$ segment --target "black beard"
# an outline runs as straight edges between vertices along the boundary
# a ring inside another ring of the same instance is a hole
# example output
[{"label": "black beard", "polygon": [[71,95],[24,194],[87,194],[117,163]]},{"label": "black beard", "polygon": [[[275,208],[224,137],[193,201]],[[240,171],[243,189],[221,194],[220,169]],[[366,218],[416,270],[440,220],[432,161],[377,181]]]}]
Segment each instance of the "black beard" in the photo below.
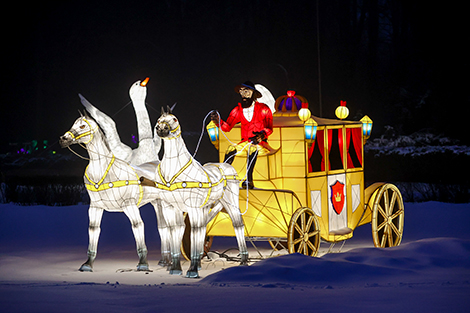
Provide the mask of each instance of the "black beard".
[{"label": "black beard", "polygon": [[247,108],[251,106],[253,104],[254,100],[253,98],[242,98],[242,100],[241,104],[243,108]]}]

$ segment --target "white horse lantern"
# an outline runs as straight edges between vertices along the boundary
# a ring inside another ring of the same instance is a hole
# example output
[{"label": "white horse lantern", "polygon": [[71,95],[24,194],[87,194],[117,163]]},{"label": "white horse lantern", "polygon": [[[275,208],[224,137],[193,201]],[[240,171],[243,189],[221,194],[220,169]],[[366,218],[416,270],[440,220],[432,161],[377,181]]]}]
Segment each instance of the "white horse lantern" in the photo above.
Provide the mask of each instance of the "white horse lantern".
[{"label": "white horse lantern", "polygon": [[[161,138],[155,134],[152,139],[152,128],[148,112],[145,105],[145,101],[147,92],[147,85],[149,77],[142,81],[139,80],[132,84],[129,90],[129,95],[131,99],[136,116],[139,143],[137,148],[133,149],[121,142],[114,120],[89,102],[86,98],[79,94],[82,104],[104,132],[109,146],[112,152],[116,157],[129,163],[137,172],[141,176],[145,175],[147,177],[153,179],[159,162],[158,154],[161,147]],[[169,233],[159,207],[155,207],[155,211],[157,215],[158,229],[161,240],[161,246],[162,258],[159,262],[159,266],[169,266]]]},{"label": "white horse lantern", "polygon": [[187,211],[191,226],[191,265],[185,277],[194,278],[199,277],[200,261],[203,255],[203,249],[207,223],[220,211],[225,208],[231,219],[237,239],[241,258],[241,265],[247,265],[248,255],[244,234],[244,226],[238,204],[239,188],[239,183],[236,177],[237,173],[231,165],[223,163],[214,163],[201,166],[190,154],[181,135],[181,128],[177,119],[168,107],[168,112],[162,111],[162,116],[157,120],[156,132],[164,141],[164,155],[157,169],[156,180],[153,185],[160,191],[163,213],[170,229],[171,237],[170,247],[172,262],[170,269],[170,274],[181,274],[180,255],[180,248],[185,226],[182,213]]},{"label": "white horse lantern", "polygon": [[147,252],[144,236],[144,225],[138,208],[151,201],[159,217],[158,207],[159,209],[158,191],[154,188],[142,186],[136,172],[128,163],[116,158],[110,149],[97,123],[91,117],[83,116],[76,120],[70,130],[60,137],[60,146],[65,147],[75,144],[85,145],[89,155],[90,160],[84,174],[84,182],[91,200],[89,210],[89,236],[88,259],[78,270],[83,271],[92,271],[94,261],[96,257],[101,221],[104,210],[111,212],[124,212],[131,222],[139,259],[137,270],[142,271],[148,271]]}]

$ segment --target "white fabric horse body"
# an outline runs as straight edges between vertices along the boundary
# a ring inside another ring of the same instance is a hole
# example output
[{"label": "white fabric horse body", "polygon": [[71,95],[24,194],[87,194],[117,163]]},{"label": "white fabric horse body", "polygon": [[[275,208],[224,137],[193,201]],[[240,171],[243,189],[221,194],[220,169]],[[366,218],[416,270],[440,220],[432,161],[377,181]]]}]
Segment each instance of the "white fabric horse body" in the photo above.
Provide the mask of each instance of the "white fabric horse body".
[{"label": "white fabric horse body", "polygon": [[238,205],[239,183],[236,179],[237,173],[231,165],[223,163],[219,164],[208,164],[201,166],[189,153],[182,137],[179,123],[175,116],[162,110],[162,116],[157,120],[156,132],[164,141],[164,155],[158,167],[155,184],[156,188],[160,190],[163,213],[170,229],[171,237],[170,249],[172,263],[170,269],[170,274],[181,274],[180,255],[180,248],[185,226],[182,213],[187,211],[191,225],[191,264],[186,276],[192,278],[199,277],[198,271],[203,253],[203,247],[206,234],[206,224],[224,207],[232,220],[241,256],[241,265],[247,265],[248,255],[244,234],[244,226]]},{"label": "white fabric horse body", "polygon": [[91,200],[89,210],[89,236],[88,259],[81,267],[79,271],[92,271],[94,260],[96,256],[102,216],[104,210],[112,212],[124,212],[131,222],[133,232],[136,242],[137,251],[139,258],[137,269],[143,271],[148,270],[147,253],[144,236],[144,225],[138,208],[147,203],[151,202],[154,206],[159,223],[164,220],[162,216],[158,197],[159,191],[151,187],[142,186],[135,170],[127,163],[114,156],[97,124],[93,119],[82,116],[76,120],[70,130],[60,137],[60,145],[65,148],[73,144],[81,144],[86,146],[90,159],[84,175],[84,182]]}]

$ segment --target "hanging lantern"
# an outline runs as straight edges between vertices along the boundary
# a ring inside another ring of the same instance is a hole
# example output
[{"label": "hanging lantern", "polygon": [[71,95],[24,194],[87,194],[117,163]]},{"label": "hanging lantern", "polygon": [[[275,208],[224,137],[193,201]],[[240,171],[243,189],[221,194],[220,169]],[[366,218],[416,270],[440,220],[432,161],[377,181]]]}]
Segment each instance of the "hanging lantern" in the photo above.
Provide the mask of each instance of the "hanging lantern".
[{"label": "hanging lantern", "polygon": [[301,96],[295,94],[295,91],[289,90],[286,95],[277,98],[275,104],[276,111],[275,115],[286,116],[294,116],[303,108],[308,108],[308,103],[307,99]]},{"label": "hanging lantern", "polygon": [[209,135],[211,141],[214,146],[216,146],[216,148],[218,148],[219,134],[218,126],[213,122],[215,121],[211,121],[207,126],[206,128]]},{"label": "hanging lantern", "polygon": [[346,106],[346,101],[340,101],[340,106],[337,107],[335,111],[335,115],[341,120],[346,118],[349,114],[349,110]]},{"label": "hanging lantern", "polygon": [[319,125],[311,118],[310,118],[305,121],[304,126],[305,139],[308,143],[312,143],[316,138],[317,126]]},{"label": "hanging lantern", "polygon": [[298,115],[299,119],[303,122],[307,121],[311,116],[311,113],[309,109],[308,108],[308,104],[306,104],[302,103],[302,107],[299,111]]},{"label": "hanging lantern", "polygon": [[373,121],[366,115],[360,120],[363,124],[362,128],[363,130],[364,144],[366,139],[367,140],[370,137]]}]

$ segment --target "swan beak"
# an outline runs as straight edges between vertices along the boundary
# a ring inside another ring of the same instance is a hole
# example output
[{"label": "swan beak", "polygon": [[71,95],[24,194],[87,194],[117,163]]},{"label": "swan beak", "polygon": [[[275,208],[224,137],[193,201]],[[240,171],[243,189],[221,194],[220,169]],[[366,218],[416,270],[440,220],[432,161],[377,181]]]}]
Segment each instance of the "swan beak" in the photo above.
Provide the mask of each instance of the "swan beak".
[{"label": "swan beak", "polygon": [[139,84],[143,87],[145,87],[149,80],[149,77],[147,77],[147,78]]}]

